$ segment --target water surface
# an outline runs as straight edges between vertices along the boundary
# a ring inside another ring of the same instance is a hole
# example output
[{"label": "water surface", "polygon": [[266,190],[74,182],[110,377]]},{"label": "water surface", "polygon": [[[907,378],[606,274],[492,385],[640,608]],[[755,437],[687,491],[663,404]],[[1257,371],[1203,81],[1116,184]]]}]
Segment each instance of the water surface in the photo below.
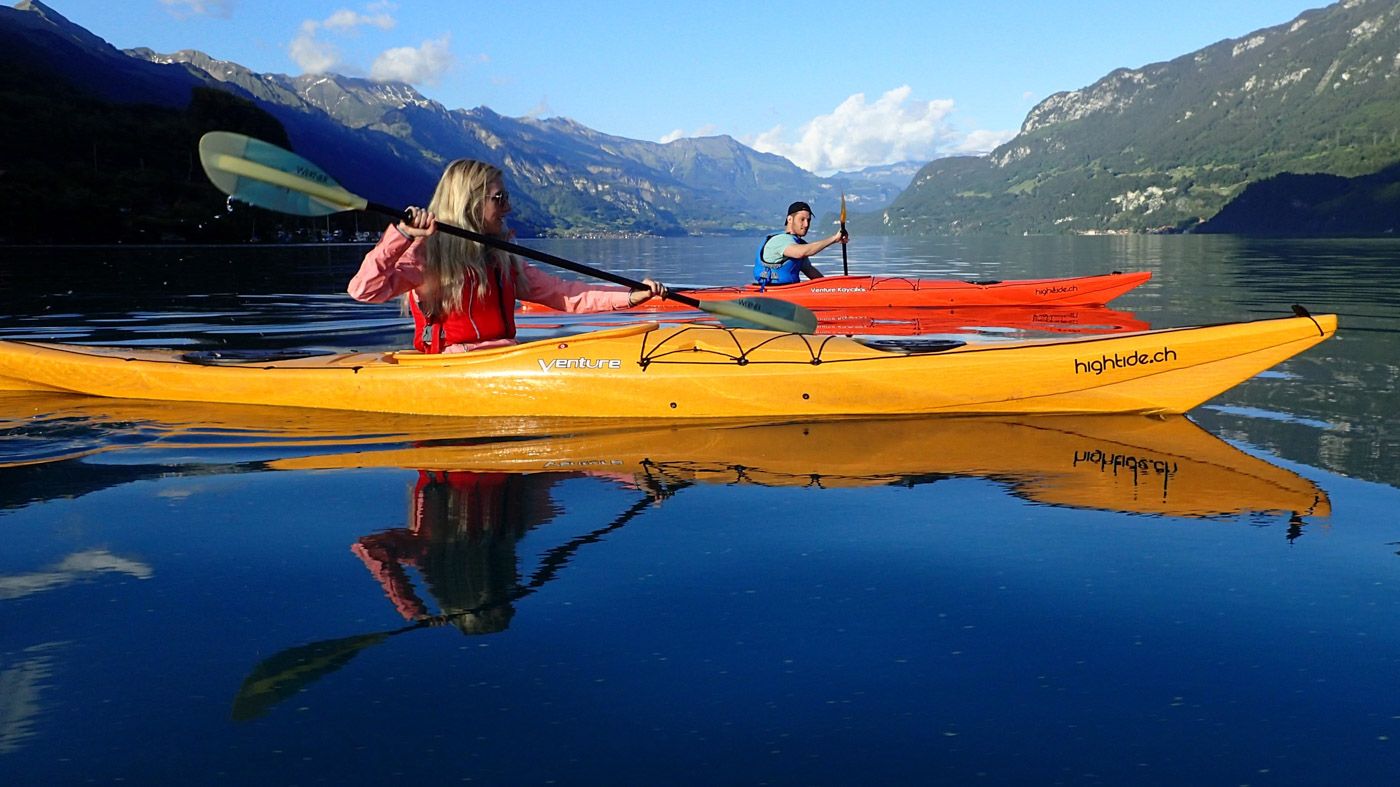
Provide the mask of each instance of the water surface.
[{"label": "water surface", "polygon": [[[359,783],[406,779],[504,784],[780,783],[1389,784],[1400,769],[1400,696],[1390,689],[1400,663],[1400,498],[1395,429],[1400,242],[1138,237],[856,241],[850,250],[851,271],[986,279],[1152,270],[1154,279],[1113,304],[1158,327],[1286,315],[1293,304],[1342,315],[1339,336],[1198,408],[1188,419],[909,419],[780,424],[600,424],[586,420],[494,422],[0,395],[0,526],[11,536],[0,560],[0,770],[15,783]],[[0,259],[0,338],[234,350],[391,348],[409,338],[398,307],[357,305],[340,293],[364,247],[6,249]],[[753,254],[748,241],[728,239],[531,242],[559,255],[674,284],[733,284]],[[617,318],[534,317],[522,333],[545,337]],[[963,339],[995,342],[1018,334],[970,324]]]}]

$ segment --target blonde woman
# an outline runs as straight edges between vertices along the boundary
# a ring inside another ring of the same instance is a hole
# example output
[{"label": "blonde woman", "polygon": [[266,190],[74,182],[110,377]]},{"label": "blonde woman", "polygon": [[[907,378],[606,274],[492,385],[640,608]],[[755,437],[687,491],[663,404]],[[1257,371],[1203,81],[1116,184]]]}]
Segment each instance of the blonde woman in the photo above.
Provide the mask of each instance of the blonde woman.
[{"label": "blonde woman", "polygon": [[505,218],[512,208],[500,169],[482,162],[463,159],[448,164],[427,209],[410,206],[408,219],[389,226],[377,246],[369,252],[346,290],[359,302],[383,303],[402,294],[415,323],[414,344],[419,351],[431,353],[461,352],[515,343],[514,309],[517,298],[569,312],[594,312],[620,310],[635,306],[663,293],[665,286],[650,279],[643,280],[649,290],[627,290],[564,280],[543,272],[515,256],[463,238],[437,232],[437,219],[486,235],[507,239]]}]

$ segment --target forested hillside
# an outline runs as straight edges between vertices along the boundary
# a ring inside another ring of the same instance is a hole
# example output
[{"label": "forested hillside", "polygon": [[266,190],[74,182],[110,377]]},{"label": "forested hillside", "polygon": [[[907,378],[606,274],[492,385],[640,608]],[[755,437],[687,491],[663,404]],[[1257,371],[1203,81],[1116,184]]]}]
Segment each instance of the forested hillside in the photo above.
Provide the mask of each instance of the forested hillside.
[{"label": "forested hillside", "polygon": [[1292,22],[1219,43],[1164,63],[1116,71],[1085,89],[1053,95],[1031,110],[1019,135],[986,157],[940,159],[926,166],[893,205],[857,226],[911,234],[1181,231],[1213,216],[1251,183],[1285,173],[1323,173],[1350,178],[1375,172],[1400,160],[1400,5],[1392,0],[1351,0],[1304,13]]}]

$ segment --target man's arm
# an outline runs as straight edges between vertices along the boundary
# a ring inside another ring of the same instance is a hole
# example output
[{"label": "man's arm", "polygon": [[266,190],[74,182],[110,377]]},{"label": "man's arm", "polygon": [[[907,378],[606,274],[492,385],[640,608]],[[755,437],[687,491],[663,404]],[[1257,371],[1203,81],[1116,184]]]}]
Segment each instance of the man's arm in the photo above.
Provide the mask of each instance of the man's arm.
[{"label": "man's arm", "polygon": [[784,249],[783,256],[792,259],[805,259],[822,251],[834,244],[843,240],[842,232],[838,232],[827,238],[802,244],[791,244]]}]

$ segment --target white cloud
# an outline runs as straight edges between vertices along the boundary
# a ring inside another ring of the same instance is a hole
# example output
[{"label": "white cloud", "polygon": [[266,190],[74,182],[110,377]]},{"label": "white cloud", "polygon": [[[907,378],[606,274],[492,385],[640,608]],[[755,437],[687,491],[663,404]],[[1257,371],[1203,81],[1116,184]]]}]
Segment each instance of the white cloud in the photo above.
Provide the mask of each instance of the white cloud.
[{"label": "white cloud", "polygon": [[955,108],[952,99],[925,101],[910,100],[912,89],[906,85],[888,91],[871,104],[863,93],[853,94],[828,114],[815,117],[800,128],[794,142],[781,124],[746,142],[756,150],[782,155],[808,171],[821,174],[910,160],[925,161],[954,153],[981,152],[996,146],[991,141],[1009,139],[1014,132],[978,131],[962,132],[948,120]]},{"label": "white cloud", "polygon": [[412,84],[435,84],[455,63],[449,47],[449,35],[441,38],[424,42],[418,47],[400,47],[386,50],[376,58],[369,72],[372,79],[384,81],[400,81]]},{"label": "white cloud", "polygon": [[1016,132],[1004,131],[975,130],[964,135],[960,141],[946,149],[947,153],[959,155],[984,155],[1006,142],[1014,136]]},{"label": "white cloud", "polygon": [[692,131],[688,132],[683,129],[678,128],[664,135],[657,141],[662,144],[666,144],[684,138],[695,138],[715,136],[721,132],[716,124],[706,124]]},{"label": "white cloud", "polygon": [[297,36],[288,46],[289,56],[304,72],[313,74],[326,73],[342,66],[339,51],[333,44],[320,40],[316,36],[317,23],[309,20],[303,23]]},{"label": "white cloud", "polygon": [[395,20],[386,13],[371,15],[366,15],[347,9],[339,9],[319,24],[328,29],[343,31],[348,31],[361,26],[368,26],[377,27],[383,30],[391,30],[396,24]]},{"label": "white cloud", "polygon": [[198,16],[205,16],[219,18],[230,18],[233,10],[234,0],[161,0],[161,2],[173,16],[182,19]]},{"label": "white cloud", "polygon": [[[396,8],[394,4],[379,0],[365,5],[365,13],[341,7],[323,20],[308,19],[302,23],[298,33],[288,46],[289,57],[306,73],[338,72],[352,74],[364,74],[364,69],[344,59],[340,50],[327,35],[354,36],[367,27],[389,32],[396,27],[396,21],[390,12]],[[376,56],[369,69],[370,78],[382,81],[400,81],[412,84],[435,84],[456,62],[450,50],[448,35],[438,39],[425,41],[417,47],[396,47],[385,50]]]}]

